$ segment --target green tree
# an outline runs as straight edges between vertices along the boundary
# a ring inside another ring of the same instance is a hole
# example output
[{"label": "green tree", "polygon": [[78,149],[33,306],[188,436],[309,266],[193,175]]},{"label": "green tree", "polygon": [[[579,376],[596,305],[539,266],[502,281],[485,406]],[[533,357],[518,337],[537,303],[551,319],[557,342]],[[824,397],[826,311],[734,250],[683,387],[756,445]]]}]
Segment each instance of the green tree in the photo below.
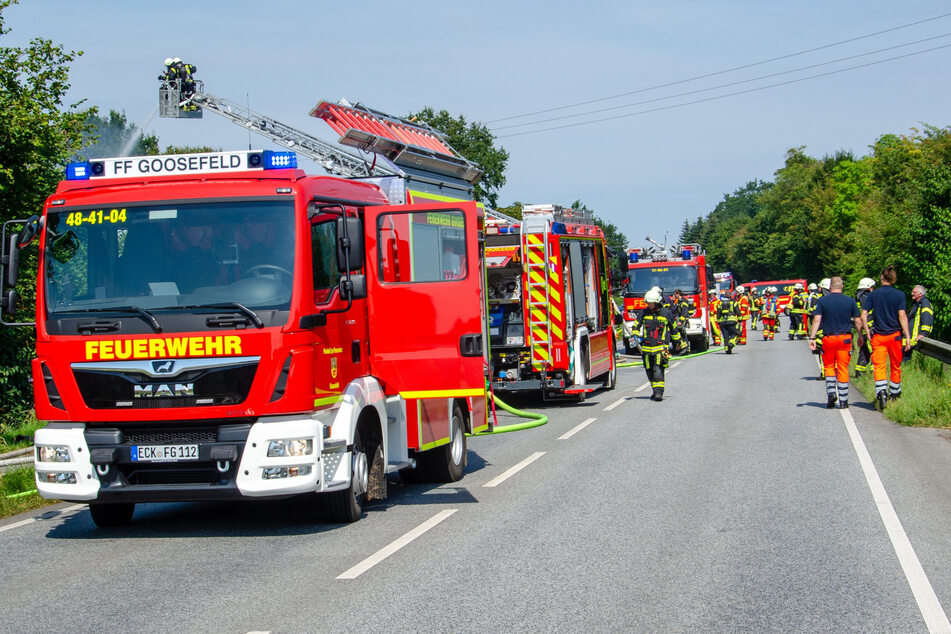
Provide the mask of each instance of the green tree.
[{"label": "green tree", "polygon": [[445,135],[448,142],[460,155],[477,164],[484,173],[481,179],[475,186],[475,199],[493,208],[497,206],[499,191],[506,181],[505,172],[509,155],[504,148],[495,146],[495,137],[483,123],[467,122],[464,116],[453,117],[447,110],[436,111],[430,107],[426,107],[419,111],[411,114],[406,118],[424,122]]},{"label": "green tree", "polygon": [[208,146],[176,146],[168,145],[165,150],[165,154],[193,154],[197,153],[220,152],[222,148],[215,148]]},{"label": "green tree", "polygon": [[[79,152],[86,134],[90,133],[89,118],[96,111],[91,108],[81,109],[82,102],[66,105],[64,100],[69,87],[69,64],[82,52],[68,51],[46,39],[34,38],[27,47],[0,46],[0,221],[23,218],[40,212],[45,197],[53,193],[69,158]],[[6,410],[27,406],[30,401],[29,362],[34,353],[32,328],[0,328],[0,409]],[[36,248],[27,251],[21,261],[20,281],[17,289],[21,306],[32,307],[36,270]],[[16,0],[0,0],[0,39],[10,32],[4,26],[3,13]]]}]

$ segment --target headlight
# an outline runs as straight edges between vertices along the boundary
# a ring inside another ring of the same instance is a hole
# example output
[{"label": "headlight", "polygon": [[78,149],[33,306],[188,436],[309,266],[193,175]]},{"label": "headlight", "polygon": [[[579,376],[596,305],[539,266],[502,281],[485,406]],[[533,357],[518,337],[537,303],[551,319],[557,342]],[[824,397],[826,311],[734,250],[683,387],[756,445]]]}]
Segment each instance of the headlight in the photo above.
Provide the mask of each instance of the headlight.
[{"label": "headlight", "polygon": [[299,438],[293,439],[272,440],[269,444],[267,454],[268,457],[277,457],[300,456],[310,455],[313,451],[313,438]]},{"label": "headlight", "polygon": [[36,477],[38,482],[52,484],[76,484],[77,480],[76,473],[68,472],[56,472],[36,471]]},{"label": "headlight", "polygon": [[70,462],[68,446],[60,445],[52,445],[48,446],[36,446],[38,462]]}]

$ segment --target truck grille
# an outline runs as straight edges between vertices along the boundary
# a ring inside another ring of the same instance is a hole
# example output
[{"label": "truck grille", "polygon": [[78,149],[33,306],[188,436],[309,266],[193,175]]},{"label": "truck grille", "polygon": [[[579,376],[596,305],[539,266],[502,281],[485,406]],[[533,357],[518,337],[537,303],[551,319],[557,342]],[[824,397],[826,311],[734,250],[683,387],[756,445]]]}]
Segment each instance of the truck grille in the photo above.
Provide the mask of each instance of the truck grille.
[{"label": "truck grille", "polygon": [[218,368],[211,368],[184,374],[166,381],[137,372],[109,371],[74,369],[74,376],[85,403],[90,409],[156,409],[238,404],[247,399],[258,366],[257,362]]},{"label": "truck grille", "polygon": [[191,429],[150,429],[140,430],[130,429],[124,430],[124,444],[129,445],[149,444],[158,445],[163,444],[186,443],[216,442],[217,438],[217,430],[213,428],[193,428]]}]

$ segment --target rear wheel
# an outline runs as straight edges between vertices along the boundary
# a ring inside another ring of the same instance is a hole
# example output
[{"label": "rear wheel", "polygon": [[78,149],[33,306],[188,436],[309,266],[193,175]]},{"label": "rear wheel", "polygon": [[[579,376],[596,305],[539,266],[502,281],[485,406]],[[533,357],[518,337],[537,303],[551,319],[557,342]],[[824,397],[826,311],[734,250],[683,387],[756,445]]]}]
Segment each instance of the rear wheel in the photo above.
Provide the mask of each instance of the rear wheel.
[{"label": "rear wheel", "polygon": [[115,527],[128,525],[131,521],[135,507],[135,503],[91,503],[89,506],[90,513],[95,524],[99,527]]},{"label": "rear wheel", "polygon": [[426,452],[419,457],[423,459],[423,467],[430,480],[437,482],[454,482],[462,479],[467,461],[467,442],[465,434],[465,417],[460,403],[454,403],[452,413],[449,443]]}]

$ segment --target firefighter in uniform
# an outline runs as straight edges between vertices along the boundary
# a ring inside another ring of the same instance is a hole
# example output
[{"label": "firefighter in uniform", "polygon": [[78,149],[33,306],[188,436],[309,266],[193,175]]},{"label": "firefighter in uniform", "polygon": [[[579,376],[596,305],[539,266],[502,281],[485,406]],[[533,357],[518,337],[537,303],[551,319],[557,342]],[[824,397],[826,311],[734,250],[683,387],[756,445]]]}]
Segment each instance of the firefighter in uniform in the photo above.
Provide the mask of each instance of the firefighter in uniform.
[{"label": "firefighter in uniform", "polygon": [[830,281],[830,293],[820,298],[817,302],[811,322],[809,334],[809,345],[814,352],[819,349],[815,340],[816,333],[821,329],[824,333],[822,348],[822,358],[827,396],[827,408],[834,408],[837,402],[840,409],[848,408],[849,388],[849,365],[851,356],[852,334],[853,326],[860,329],[862,322],[856,303],[842,293],[843,285],[841,277],[833,277]]},{"label": "firefighter in uniform", "polygon": [[809,283],[807,290],[806,313],[808,317],[806,324],[811,323],[811,318],[815,310],[818,301],[821,296],[818,285],[814,283]]},{"label": "firefighter in uniform", "polygon": [[[869,294],[867,300],[867,308],[862,309],[862,318],[865,334],[871,340],[873,369],[876,393],[875,404],[878,409],[884,409],[888,400],[898,399],[901,394],[901,373],[902,347],[903,336],[905,341],[904,350],[910,350],[912,345],[905,308],[905,294],[892,286],[898,277],[892,266],[888,266],[882,272],[880,277],[881,287]],[[870,326],[869,313],[874,313],[874,324]]]},{"label": "firefighter in uniform", "polygon": [[732,350],[737,344],[738,335],[737,326],[737,322],[739,318],[739,310],[735,301],[725,295],[721,299],[717,312],[717,318],[724,343],[726,347],[726,354],[732,354]]},{"label": "firefighter in uniform", "polygon": [[778,304],[774,292],[775,287],[766,287],[764,292],[764,296],[761,303],[761,310],[763,326],[763,337],[764,341],[773,341],[777,330],[776,324],[778,317]]},{"label": "firefighter in uniform", "polygon": [[904,353],[904,360],[910,359],[912,351],[916,348],[921,338],[930,336],[933,327],[934,315],[930,301],[926,297],[927,289],[921,285],[916,285],[911,292],[913,303],[908,313],[908,318],[911,329],[911,348]]},{"label": "firefighter in uniform", "polygon": [[736,300],[739,313],[739,345],[747,345],[747,322],[750,318],[751,314],[751,309],[749,297],[746,292],[745,286],[740,285],[736,290]]},{"label": "firefighter in uniform", "polygon": [[710,325],[712,333],[714,345],[721,345],[721,333],[717,319],[717,312],[720,302],[720,300],[715,289],[709,290],[708,307],[708,314],[710,317]]},{"label": "firefighter in uniform", "polygon": [[651,290],[646,293],[644,298],[647,305],[642,314],[640,321],[640,329],[641,345],[644,367],[652,388],[651,401],[662,401],[665,386],[664,377],[670,354],[670,348],[673,340],[672,323],[672,314],[662,306],[663,299],[659,291]]},{"label": "firefighter in uniform", "polygon": [[790,308],[790,328],[788,334],[788,339],[792,340],[796,338],[803,339],[805,335],[805,329],[803,321],[805,310],[805,301],[803,292],[804,288],[802,283],[796,283],[790,295],[789,310]]},{"label": "firefighter in uniform", "polygon": [[761,314],[763,300],[761,296],[754,287],[750,292],[750,309],[752,318],[751,321],[751,330],[757,330]]},{"label": "firefighter in uniform", "polygon": [[675,352],[687,353],[688,342],[686,332],[686,327],[690,312],[690,306],[681,289],[676,289],[672,296],[669,309],[674,318],[674,328],[680,339],[681,345]]},{"label": "firefighter in uniform", "polygon": [[[812,283],[809,287],[809,292],[806,302],[806,316],[804,324],[807,329],[811,323],[813,314],[817,305],[819,299],[831,292],[830,287],[831,282],[830,278],[823,278],[818,285]],[[824,331],[820,328],[813,336],[815,345],[812,349],[815,356],[819,372],[819,378],[823,378],[825,375],[824,363],[822,355],[822,349]]]},{"label": "firefighter in uniform", "polygon": [[[855,369],[855,376],[857,377],[862,373],[867,372],[871,367],[871,342],[866,336],[863,328],[859,328],[856,337],[856,346],[858,353]],[[855,299],[857,306],[860,311],[864,310],[869,311],[867,312],[870,328],[873,324],[874,316],[867,305],[867,298],[874,288],[875,282],[872,278],[865,277],[860,280],[858,284]]]}]

